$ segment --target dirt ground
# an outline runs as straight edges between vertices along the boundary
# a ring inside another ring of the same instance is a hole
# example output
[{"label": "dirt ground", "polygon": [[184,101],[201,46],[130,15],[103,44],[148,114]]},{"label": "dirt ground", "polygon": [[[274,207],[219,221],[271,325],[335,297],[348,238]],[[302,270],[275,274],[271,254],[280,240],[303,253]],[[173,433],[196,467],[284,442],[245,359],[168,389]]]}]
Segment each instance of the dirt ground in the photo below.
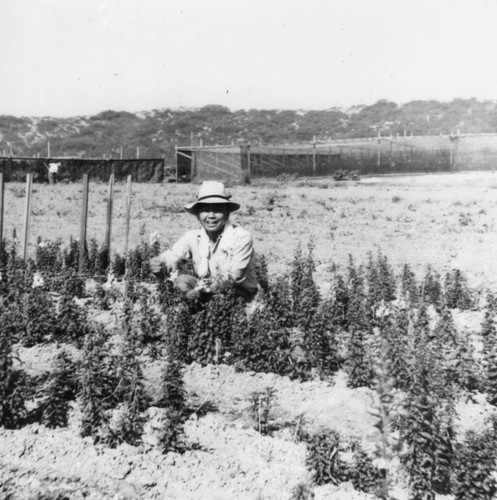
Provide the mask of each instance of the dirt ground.
[{"label": "dirt ground", "polygon": [[[423,273],[428,263],[441,273],[457,268],[463,271],[475,286],[494,286],[496,282],[497,260],[493,257],[497,243],[497,176],[491,172],[463,172],[451,174],[434,174],[407,176],[368,177],[357,181],[336,182],[332,179],[303,179],[285,183],[254,181],[253,185],[232,187],[233,200],[240,202],[242,208],[232,215],[232,220],[252,231],[257,251],[266,256],[271,272],[285,273],[298,244],[305,248],[310,242],[314,245],[319,275],[325,280],[331,262],[345,266],[350,255],[359,262],[366,261],[368,252],[375,254],[380,250],[396,268],[407,262],[419,273]],[[195,199],[199,186],[188,184],[134,184],[131,209],[130,248],[158,232],[163,245],[172,243],[186,230],[197,226],[195,218],[183,210],[183,205]],[[68,241],[70,236],[79,239],[80,230],[82,187],[77,184],[58,184],[54,186],[35,184],[33,190],[29,244],[29,252],[33,253],[37,238]],[[14,228],[20,241],[24,226],[25,188],[23,183],[6,184],[5,198],[4,235],[10,240]],[[105,233],[108,185],[90,183],[87,236],[103,244]],[[117,183],[114,190],[114,204],[112,228],[112,250],[122,253],[124,246],[126,185]]]},{"label": "dirt ground", "polygon": [[[16,431],[0,429],[0,499],[54,499],[129,500],[133,499],[210,500],[246,499],[287,500],[296,484],[311,482],[305,466],[305,445],[296,441],[288,426],[270,437],[258,434],[248,415],[248,400],[251,392],[273,386],[277,393],[275,417],[280,423],[292,423],[302,414],[311,426],[336,429],[346,442],[357,438],[367,447],[374,447],[375,437],[369,389],[347,389],[345,373],[339,372],[332,382],[314,381],[303,383],[270,374],[236,373],[232,367],[221,365],[202,367],[195,364],[186,368],[185,381],[190,400],[200,411],[187,422],[186,436],[195,446],[184,454],[161,455],[154,447],[153,410],[142,447],[122,445],[116,449],[100,448],[78,434],[79,414],[75,404],[68,428],[51,430],[35,424]],[[456,267],[464,272],[474,287],[496,289],[496,260],[497,178],[491,173],[460,173],[449,175],[367,178],[354,182],[339,183],[326,179],[232,187],[233,199],[243,204],[232,220],[253,231],[257,250],[267,257],[271,273],[287,272],[297,245],[312,242],[318,266],[317,275],[324,288],[332,262],[344,266],[351,254],[357,262],[365,262],[368,252],[381,251],[396,268],[407,262],[421,275],[429,264],[441,274]],[[195,226],[195,219],[181,208],[196,195],[197,185],[133,185],[131,246],[159,231],[162,243],[171,243],[185,230]],[[34,251],[37,235],[48,240],[78,238],[81,203],[81,186],[59,184],[54,186],[34,185],[30,252]],[[107,185],[91,185],[88,236],[103,242],[105,231]],[[24,209],[23,184],[6,184],[5,235],[9,240],[14,226],[21,235]],[[56,353],[52,348],[19,349],[20,362],[27,371],[47,370]],[[313,487],[316,500],[357,500],[374,498],[346,485]],[[489,410],[484,403],[467,401],[458,406],[460,430],[480,426]],[[123,249],[125,185],[115,187],[113,248],[120,253]],[[470,333],[479,331],[483,313],[478,311],[454,312],[456,327]],[[150,392],[154,389],[159,367],[150,362],[146,372]],[[395,493],[399,500],[407,499],[404,477],[397,476]],[[200,409],[208,402],[217,407],[217,411],[201,415]]]}]

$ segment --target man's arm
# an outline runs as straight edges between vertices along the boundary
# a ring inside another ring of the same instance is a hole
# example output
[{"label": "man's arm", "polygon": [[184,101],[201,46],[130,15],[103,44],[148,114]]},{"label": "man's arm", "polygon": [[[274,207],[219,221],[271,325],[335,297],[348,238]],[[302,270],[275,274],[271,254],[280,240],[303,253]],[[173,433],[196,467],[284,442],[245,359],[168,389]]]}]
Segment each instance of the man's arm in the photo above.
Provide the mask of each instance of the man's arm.
[{"label": "man's arm", "polygon": [[237,237],[234,242],[230,270],[229,269],[230,276],[234,281],[235,283],[240,284],[247,278],[247,271],[254,255],[253,241],[251,234],[247,231],[245,231]]},{"label": "man's arm", "polygon": [[188,233],[183,236],[169,249],[163,252],[150,260],[150,267],[153,273],[158,273],[164,268],[170,271],[177,269],[180,263],[185,261],[191,258],[190,241],[191,240]]}]

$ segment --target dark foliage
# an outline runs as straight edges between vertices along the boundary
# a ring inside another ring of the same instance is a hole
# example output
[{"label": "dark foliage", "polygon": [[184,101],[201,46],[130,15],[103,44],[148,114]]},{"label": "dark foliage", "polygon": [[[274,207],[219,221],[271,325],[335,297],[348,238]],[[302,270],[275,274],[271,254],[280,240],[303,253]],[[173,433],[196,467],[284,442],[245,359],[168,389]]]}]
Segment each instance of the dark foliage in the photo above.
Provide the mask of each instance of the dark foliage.
[{"label": "dark foliage", "polygon": [[421,285],[421,298],[428,303],[438,307],[441,305],[443,298],[443,291],[439,275],[435,272],[434,272],[429,265],[428,267]]},{"label": "dark foliage", "polygon": [[460,270],[456,269],[452,272],[446,274],[445,281],[445,302],[448,308],[458,308],[462,310],[467,310],[473,307],[474,302],[465,278]]},{"label": "dark foliage", "polygon": [[381,491],[381,490],[385,477],[385,471],[380,470],[374,465],[371,457],[358,445],[354,451],[353,462],[349,467],[348,472],[348,478],[356,490],[368,493],[376,494],[378,498],[383,498],[377,494]]},{"label": "dark foliage", "polygon": [[48,376],[41,390],[41,395],[42,400],[40,404],[42,415],[41,422],[49,428],[62,427],[67,426],[68,420],[68,413],[70,406],[70,401],[74,400],[76,396],[76,387],[75,366],[64,350],[56,358],[53,369]]},{"label": "dark foliage", "polygon": [[187,339],[187,362],[195,361],[201,364],[218,363],[232,356],[233,350],[233,337],[243,336],[239,333],[246,330],[247,321],[242,300],[235,293],[234,288],[227,283],[226,288],[217,292],[206,302],[192,305],[191,332]]},{"label": "dark foliage", "polygon": [[275,405],[276,393],[275,389],[271,387],[267,387],[266,390],[256,391],[250,394],[248,412],[253,424],[254,429],[263,435],[269,435],[278,427],[275,427],[272,414],[273,408]]},{"label": "dark foliage", "polygon": [[[12,343],[11,338],[6,330],[0,330],[0,426],[12,429],[18,428],[22,426],[27,416],[27,411],[25,403],[26,398],[25,389],[23,381],[24,377],[22,371],[14,369],[14,354],[12,350]],[[0,314],[0,319],[4,316]]]},{"label": "dark foliage", "polygon": [[402,295],[408,303],[413,305],[417,305],[420,297],[420,292],[419,287],[416,281],[416,277],[414,273],[408,264],[404,264],[401,277],[401,291]]},{"label": "dark foliage", "polygon": [[108,410],[112,409],[117,404],[115,391],[120,380],[117,360],[116,356],[110,355],[107,343],[107,334],[102,327],[93,327],[85,339],[83,350],[83,357],[78,370],[78,394],[82,411],[81,436],[92,436],[95,440],[99,440],[99,430],[108,420]]},{"label": "dark foliage", "polygon": [[494,472],[496,467],[496,451],[494,429],[477,433],[472,431],[468,432],[463,443],[457,445],[456,449],[457,453],[457,459],[454,469],[454,496],[455,500],[489,500],[496,497],[497,489],[497,483],[494,476]]},{"label": "dark foliage", "polygon": [[75,303],[73,299],[69,298],[67,295],[63,295],[60,301],[58,314],[57,317],[57,329],[54,338],[59,341],[74,343],[77,347],[81,348],[83,345],[85,337],[89,332],[87,311],[83,308]]},{"label": "dark foliage", "polygon": [[344,464],[340,459],[340,440],[339,436],[335,431],[326,431],[317,432],[309,436],[306,442],[307,450],[306,465],[313,475],[313,482],[317,485],[321,485],[330,483],[336,485],[347,479],[347,469]]},{"label": "dark foliage", "polygon": [[50,296],[42,288],[38,287],[33,289],[24,296],[23,303],[23,317],[25,321],[23,329],[20,333],[19,340],[25,347],[30,347],[37,344],[51,340],[56,334],[58,326],[57,316],[55,306]]}]

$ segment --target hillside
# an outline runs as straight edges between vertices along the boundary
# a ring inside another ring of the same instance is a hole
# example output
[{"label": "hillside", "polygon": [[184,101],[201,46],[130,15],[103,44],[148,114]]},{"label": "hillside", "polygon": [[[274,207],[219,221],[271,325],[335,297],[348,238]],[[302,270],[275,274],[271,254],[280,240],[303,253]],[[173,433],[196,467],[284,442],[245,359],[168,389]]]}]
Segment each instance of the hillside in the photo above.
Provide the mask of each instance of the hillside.
[{"label": "hillside", "polygon": [[241,110],[231,111],[224,106],[210,105],[195,109],[164,109],[132,113],[124,111],[105,111],[93,116],[80,116],[68,118],[0,116],[0,152],[16,155],[46,155],[49,141],[51,156],[73,155],[100,157],[104,155],[118,157],[121,153],[125,156],[135,156],[138,148],[141,157],[165,156],[168,163],[173,163],[174,146],[189,144],[192,140],[196,144],[228,144],[248,141],[263,144],[312,141],[314,136],[319,140],[338,138],[371,137],[380,132],[385,135],[408,132],[417,135],[433,135],[446,134],[458,130],[463,133],[497,132],[497,102],[457,99],[450,102],[426,101],[414,101],[400,105],[383,99],[370,106],[355,106],[346,110],[335,108],[323,110]]}]

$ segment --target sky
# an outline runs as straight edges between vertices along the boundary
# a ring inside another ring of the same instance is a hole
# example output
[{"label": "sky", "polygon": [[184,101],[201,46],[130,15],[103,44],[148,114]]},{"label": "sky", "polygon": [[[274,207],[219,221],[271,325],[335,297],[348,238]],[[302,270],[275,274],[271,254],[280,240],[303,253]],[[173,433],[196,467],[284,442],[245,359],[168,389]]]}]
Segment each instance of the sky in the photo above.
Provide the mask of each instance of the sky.
[{"label": "sky", "polygon": [[0,115],[65,117],[96,114],[108,110],[136,112],[167,108],[194,107],[216,104],[232,109],[324,109],[374,103],[383,98],[401,104],[414,100],[450,101],[456,98],[475,98],[479,100],[497,100],[497,0],[2,0],[0,7]]}]

